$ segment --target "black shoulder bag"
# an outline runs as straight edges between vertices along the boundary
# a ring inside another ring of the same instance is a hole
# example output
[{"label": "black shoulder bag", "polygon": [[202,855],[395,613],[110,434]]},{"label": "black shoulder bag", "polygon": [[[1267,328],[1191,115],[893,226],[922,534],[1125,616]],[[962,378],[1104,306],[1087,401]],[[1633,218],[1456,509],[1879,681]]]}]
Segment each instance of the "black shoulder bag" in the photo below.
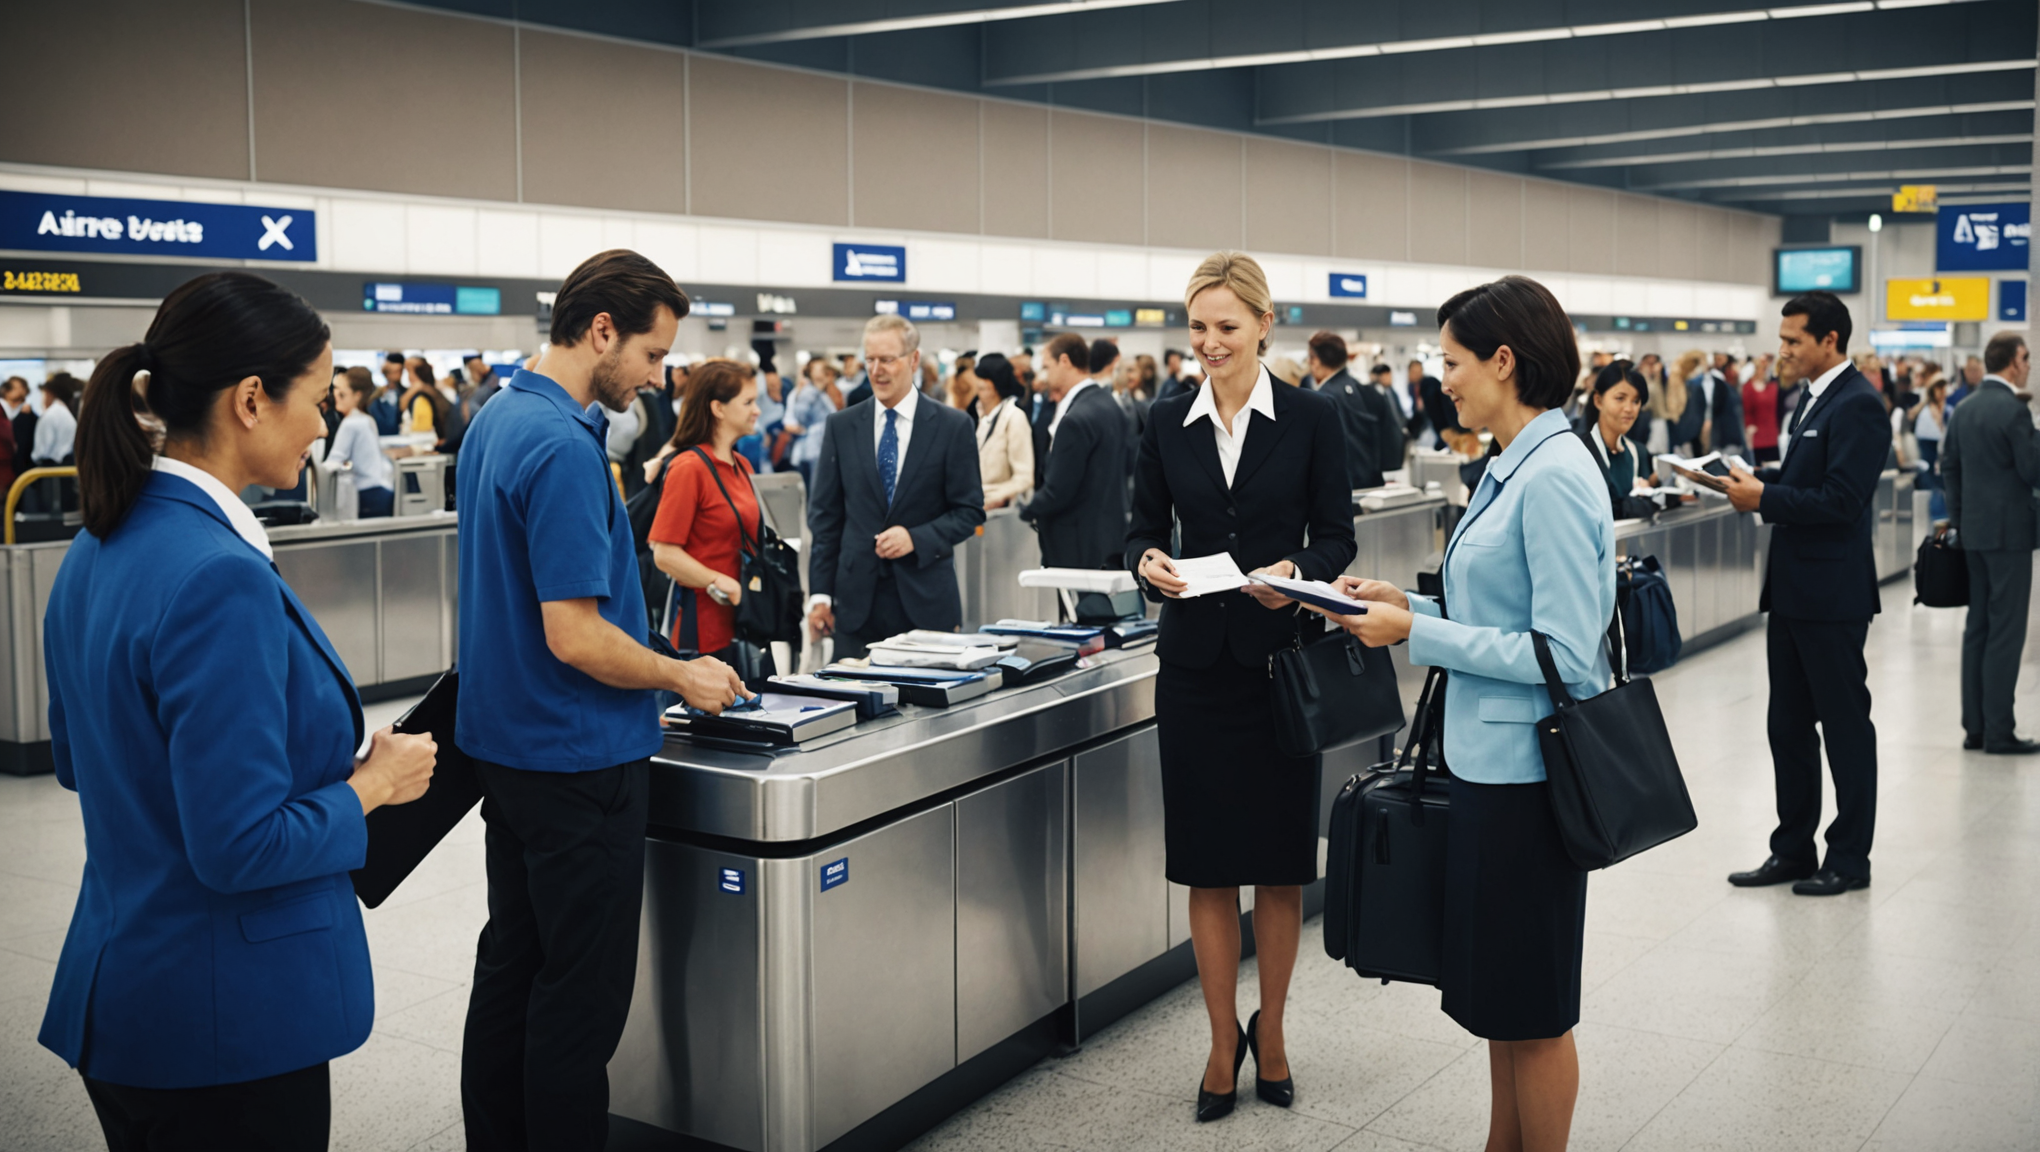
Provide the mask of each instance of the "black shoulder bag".
[{"label": "black shoulder bag", "polygon": [[1392,734],[1404,726],[1405,718],[1397,677],[1388,648],[1367,648],[1356,638],[1337,627],[1304,643],[1300,621],[1293,645],[1276,650],[1267,658],[1277,749],[1289,757],[1312,755],[1345,743]]},{"label": "black shoulder bag", "polygon": [[1559,676],[1545,635],[1532,631],[1533,646],[1556,711],[1537,722],[1537,734],[1561,839],[1572,862],[1584,871],[1605,868],[1693,830],[1698,822],[1650,679],[1629,679],[1619,612],[1608,637],[1617,682],[1609,691],[1576,701]]},{"label": "black shoulder bag", "polygon": [[797,554],[764,521],[761,503],[756,543],[745,530],[742,517],[708,454],[697,446],[691,450],[700,455],[737,522],[742,552],[739,581],[743,593],[734,610],[736,638],[762,647],[776,641],[800,645],[803,594],[799,579]]}]

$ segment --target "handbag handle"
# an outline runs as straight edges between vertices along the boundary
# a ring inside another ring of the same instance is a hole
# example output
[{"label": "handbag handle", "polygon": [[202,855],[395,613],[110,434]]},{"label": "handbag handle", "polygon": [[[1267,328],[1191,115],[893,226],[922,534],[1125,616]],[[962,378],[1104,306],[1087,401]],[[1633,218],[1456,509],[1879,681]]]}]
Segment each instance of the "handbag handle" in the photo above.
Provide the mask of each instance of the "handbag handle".
[{"label": "handbag handle", "polygon": [[1431,745],[1434,738],[1441,736],[1445,669],[1433,666],[1429,671],[1412,723],[1410,739],[1406,742],[1397,760],[1396,769],[1412,768],[1411,809],[1411,823],[1420,825],[1425,821],[1421,800],[1425,783],[1431,771]]}]

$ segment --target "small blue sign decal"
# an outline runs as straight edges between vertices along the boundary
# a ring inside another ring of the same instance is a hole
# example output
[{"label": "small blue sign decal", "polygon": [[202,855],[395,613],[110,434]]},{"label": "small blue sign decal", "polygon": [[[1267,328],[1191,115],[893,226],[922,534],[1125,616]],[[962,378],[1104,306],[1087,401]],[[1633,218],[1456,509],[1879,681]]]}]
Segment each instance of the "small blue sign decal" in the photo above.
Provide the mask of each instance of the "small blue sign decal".
[{"label": "small blue sign decal", "polygon": [[846,883],[848,879],[848,858],[842,859],[823,865],[820,876],[820,890],[825,891]]},{"label": "small blue sign decal", "polygon": [[2021,280],[2007,280],[1999,280],[1999,295],[1997,319],[2001,322],[2023,322],[2027,319],[2028,297],[2028,282]]},{"label": "small blue sign decal", "polygon": [[1334,297],[1366,299],[1368,293],[1368,280],[1367,275],[1335,273],[1330,273],[1329,278],[1329,294]]},{"label": "small blue sign decal", "polygon": [[833,281],[870,281],[905,282],[906,250],[904,246],[871,245],[836,243],[833,247]]},{"label": "small blue sign decal", "polygon": [[732,868],[721,868],[718,885],[723,892],[734,894],[741,894],[745,891],[746,883],[746,875],[743,870]]}]

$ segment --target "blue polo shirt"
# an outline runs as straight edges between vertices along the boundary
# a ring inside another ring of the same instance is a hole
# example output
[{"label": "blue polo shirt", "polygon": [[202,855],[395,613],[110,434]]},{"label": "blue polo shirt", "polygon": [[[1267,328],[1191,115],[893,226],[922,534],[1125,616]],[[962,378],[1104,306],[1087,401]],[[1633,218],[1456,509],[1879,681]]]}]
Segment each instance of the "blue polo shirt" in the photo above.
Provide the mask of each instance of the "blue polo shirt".
[{"label": "blue polo shirt", "polygon": [[463,752],[482,760],[521,770],[570,773],[596,770],[647,757],[662,747],[654,692],[611,688],[557,659],[547,647],[541,612],[542,602],[595,597],[601,616],[633,638],[646,638],[649,629],[628,517],[610,472],[605,446],[607,421],[598,408],[583,411],[557,382],[523,369],[472,419],[456,468],[459,546],[459,692],[456,739]]}]

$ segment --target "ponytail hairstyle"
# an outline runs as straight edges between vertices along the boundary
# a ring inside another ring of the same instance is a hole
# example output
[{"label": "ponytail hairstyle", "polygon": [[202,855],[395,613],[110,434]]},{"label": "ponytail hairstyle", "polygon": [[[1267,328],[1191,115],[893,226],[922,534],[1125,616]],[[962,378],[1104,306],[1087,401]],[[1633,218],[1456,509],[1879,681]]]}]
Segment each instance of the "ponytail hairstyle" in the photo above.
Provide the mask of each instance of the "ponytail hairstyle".
[{"label": "ponytail hairstyle", "polygon": [[158,426],[165,440],[204,440],[219,394],[253,375],[272,400],[283,401],[295,380],[314,364],[329,342],[329,329],[314,308],[296,294],[250,272],[228,271],[204,274],[182,284],[163,301],[142,342],[118,348],[98,361],[79,407],[75,446],[81,508],[86,529],[103,541],[122,523],[149,480],[155,449],[143,418]]}]

